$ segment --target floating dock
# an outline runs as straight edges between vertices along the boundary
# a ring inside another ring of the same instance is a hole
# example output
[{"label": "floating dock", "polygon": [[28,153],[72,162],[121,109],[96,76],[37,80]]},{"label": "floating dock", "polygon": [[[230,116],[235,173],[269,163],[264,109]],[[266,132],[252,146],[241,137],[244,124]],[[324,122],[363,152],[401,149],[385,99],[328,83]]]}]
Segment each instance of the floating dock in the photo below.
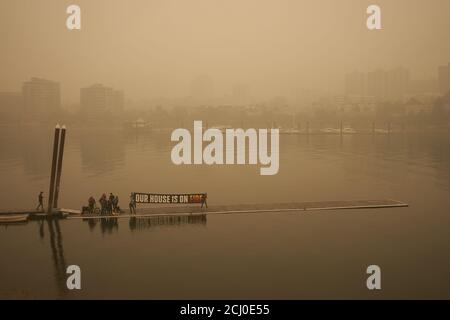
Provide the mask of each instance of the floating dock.
[{"label": "floating dock", "polygon": [[[88,214],[82,215],[80,210],[64,209],[55,209],[54,215],[61,218],[74,219],[122,218],[138,217],[181,216],[224,214],[257,213],[267,213],[298,212],[307,211],[330,210],[369,209],[389,208],[408,207],[406,203],[390,199],[386,200],[361,200],[339,201],[298,202],[280,203],[244,204],[218,205],[212,205],[202,208],[198,204],[187,206],[164,206],[140,208],[136,209],[136,214],[130,214],[128,209],[119,214],[108,215]],[[19,217],[27,216],[28,219],[41,219],[47,217],[48,214],[31,210],[12,210],[4,212],[0,212],[0,222],[14,219],[13,216]]]},{"label": "floating dock", "polygon": [[175,216],[196,215],[229,214],[252,213],[300,212],[305,211],[332,210],[365,209],[390,208],[408,207],[408,204],[394,200],[356,200],[354,201],[331,201],[309,202],[273,203],[262,204],[218,205],[211,205],[206,208],[202,208],[198,205],[186,206],[176,206],[138,208],[135,214],[131,214],[128,210],[124,213],[112,215],[80,215],[79,216],[71,215],[67,219],[112,218],[148,217],[155,216]]}]

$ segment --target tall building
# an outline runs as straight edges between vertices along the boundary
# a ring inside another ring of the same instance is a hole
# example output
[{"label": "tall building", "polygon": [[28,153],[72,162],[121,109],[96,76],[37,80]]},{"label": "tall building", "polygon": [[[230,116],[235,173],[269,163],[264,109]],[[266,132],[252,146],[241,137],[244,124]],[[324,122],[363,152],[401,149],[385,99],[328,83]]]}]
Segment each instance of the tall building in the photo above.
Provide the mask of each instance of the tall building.
[{"label": "tall building", "polygon": [[22,89],[24,108],[25,116],[36,119],[44,118],[49,116],[60,110],[61,106],[60,83],[44,79],[36,78],[30,78],[32,79],[23,83]]},{"label": "tall building", "polygon": [[124,95],[122,91],[116,90],[110,87],[103,86],[102,84],[95,84],[85,88],[80,88],[80,104],[82,112],[88,117],[91,118],[117,114],[123,111],[124,105]]},{"label": "tall building", "polygon": [[450,92],[450,63],[446,66],[440,66],[438,70],[438,76],[439,88],[440,92],[444,95],[449,92]]},{"label": "tall building", "polygon": [[437,78],[431,78],[427,79],[411,79],[409,83],[409,93],[417,95],[418,94],[434,94],[438,92],[438,82]]},{"label": "tall building", "polygon": [[410,84],[410,74],[408,70],[403,68],[396,68],[387,71],[382,69],[378,69],[367,73],[357,72],[346,74],[345,79],[345,87],[346,95],[352,97],[370,97],[380,101],[395,101],[402,100],[408,92]]}]

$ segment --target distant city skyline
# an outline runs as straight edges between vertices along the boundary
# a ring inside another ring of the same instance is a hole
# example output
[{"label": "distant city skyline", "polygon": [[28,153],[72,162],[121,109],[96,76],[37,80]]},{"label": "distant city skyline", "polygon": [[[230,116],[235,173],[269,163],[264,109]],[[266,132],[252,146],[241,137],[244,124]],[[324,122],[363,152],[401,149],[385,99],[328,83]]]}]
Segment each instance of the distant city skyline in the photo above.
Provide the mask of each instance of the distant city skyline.
[{"label": "distant city skyline", "polygon": [[[89,109],[98,110],[123,110],[126,106],[126,100],[139,101],[136,97],[125,95],[122,88],[116,89],[112,87],[95,81],[90,85],[78,88],[79,95],[77,100],[64,103],[64,93],[61,88],[67,87],[57,80],[50,80],[31,76],[30,80],[23,81],[21,87],[12,91],[0,90],[0,107],[15,106],[21,105],[24,111],[35,112],[56,110],[70,106],[76,105],[80,111]],[[412,95],[425,93],[444,94],[450,90],[450,64],[435,67],[435,76],[430,79],[412,79],[410,70],[399,66],[392,69],[371,69],[367,72],[357,71],[348,72],[343,75],[343,92],[329,93],[330,96],[337,95],[344,95],[352,97],[373,97],[378,100],[393,101],[400,101],[405,99],[407,95]],[[262,102],[251,95],[251,85],[240,83],[234,83],[225,95],[219,96],[215,93],[214,80],[206,74],[193,79],[189,85],[188,95],[181,97],[149,97],[142,101],[148,101],[162,99],[168,101],[178,101],[182,104],[192,105],[225,104],[244,104]],[[275,99],[276,95],[267,99]]]},{"label": "distant city skyline", "polygon": [[79,31],[68,31],[65,24],[67,1],[36,1],[19,0],[0,3],[1,38],[0,91],[16,91],[24,80],[34,76],[61,82],[62,105],[77,103],[79,99],[79,89],[97,82],[126,91],[128,97],[139,100],[163,97],[178,99],[190,96],[190,83],[199,76],[207,75],[213,80],[215,97],[221,97],[232,94],[235,83],[250,86],[252,96],[259,100],[279,96],[294,100],[305,91],[341,93],[344,87],[343,75],[353,70],[364,72],[379,68],[392,69],[401,66],[410,70],[412,79],[428,79],[436,75],[436,66],[447,64],[450,53],[450,43],[446,41],[450,27],[450,2],[446,0],[425,1],[419,0],[377,1],[383,12],[382,31],[369,31],[366,26],[366,8],[372,2],[356,0],[289,1],[265,2],[251,0],[210,2],[206,0],[183,1],[175,3],[164,1],[137,0],[132,3],[117,0],[77,1],[83,9],[83,28]]},{"label": "distant city skyline", "polygon": [[60,111],[61,107],[61,98],[60,83],[58,82],[40,78],[33,77],[29,80],[24,82],[22,86],[23,110],[25,117],[36,119],[42,119],[55,112]]}]

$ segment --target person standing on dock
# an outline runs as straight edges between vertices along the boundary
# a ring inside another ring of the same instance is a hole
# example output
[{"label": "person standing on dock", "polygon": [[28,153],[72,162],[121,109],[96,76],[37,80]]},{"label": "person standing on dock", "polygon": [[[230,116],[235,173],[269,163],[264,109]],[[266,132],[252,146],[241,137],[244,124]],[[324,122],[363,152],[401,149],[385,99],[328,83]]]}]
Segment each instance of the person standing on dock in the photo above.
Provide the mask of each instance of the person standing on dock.
[{"label": "person standing on dock", "polygon": [[130,214],[136,214],[136,204],[135,200],[134,193],[131,193],[130,196],[130,200],[129,204]]},{"label": "person standing on dock", "polygon": [[102,215],[106,213],[106,204],[107,206],[106,194],[103,194],[99,200],[99,202],[101,206],[101,213]]},{"label": "person standing on dock", "polygon": [[38,197],[38,203],[39,203],[36,209],[36,211],[39,211],[40,208],[42,212],[43,210],[44,212],[43,199],[43,192],[41,191]]},{"label": "person standing on dock", "polygon": [[114,197],[114,196],[111,191],[109,194],[109,202],[111,205],[111,212],[114,211],[116,211],[116,207],[114,205],[115,201],[114,201],[116,197]]},{"label": "person standing on dock", "polygon": [[106,203],[107,203],[107,214],[112,215],[113,211],[113,203],[111,199],[108,199]]},{"label": "person standing on dock", "polygon": [[91,196],[88,200],[89,207],[89,211],[92,215],[94,213],[95,207],[96,202],[94,198]]},{"label": "person standing on dock", "polygon": [[113,202],[113,206],[114,212],[119,213],[120,213],[120,208],[118,204],[119,204],[119,199],[117,195],[114,198]]},{"label": "person standing on dock", "polygon": [[206,193],[202,195],[201,204],[201,208],[203,208],[204,204],[206,208],[208,208],[207,201],[207,195]]}]

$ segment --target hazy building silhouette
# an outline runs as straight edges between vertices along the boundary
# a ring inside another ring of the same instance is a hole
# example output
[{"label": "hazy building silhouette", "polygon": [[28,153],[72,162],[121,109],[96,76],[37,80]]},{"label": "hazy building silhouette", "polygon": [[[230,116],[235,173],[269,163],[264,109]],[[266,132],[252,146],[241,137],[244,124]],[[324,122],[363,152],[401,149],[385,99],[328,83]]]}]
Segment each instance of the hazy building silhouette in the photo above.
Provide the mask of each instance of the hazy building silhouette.
[{"label": "hazy building silhouette", "polygon": [[404,111],[406,115],[416,115],[425,112],[429,111],[431,108],[430,106],[426,104],[415,98],[410,98],[404,105]]},{"label": "hazy building silhouette", "polygon": [[378,101],[398,101],[403,100],[406,94],[408,93],[410,85],[410,74],[409,70],[399,67],[388,71],[381,69],[374,70],[367,73],[357,72],[349,73],[345,75],[345,91],[347,96],[352,97],[371,97]]},{"label": "hazy building silhouette", "polygon": [[0,120],[8,121],[19,118],[23,111],[23,96],[21,92],[0,92]]},{"label": "hazy building silhouette", "polygon": [[439,91],[438,88],[438,83],[437,78],[431,78],[429,79],[411,79],[409,82],[409,90],[408,90],[410,94],[435,94]]},{"label": "hazy building silhouette", "polygon": [[125,142],[120,131],[111,131],[97,130],[94,136],[89,132],[84,132],[80,134],[80,140],[79,138],[80,148],[81,162],[83,170],[91,173],[97,175],[105,174],[115,170],[119,167],[123,166],[125,159]]},{"label": "hazy building silhouette", "polygon": [[82,113],[89,118],[102,119],[106,115],[111,115],[120,113],[124,107],[124,95],[122,91],[116,90],[110,87],[103,86],[102,84],[94,84],[92,86],[80,89],[80,105]]},{"label": "hazy building silhouette", "polygon": [[60,110],[61,104],[60,83],[40,78],[31,78],[31,80],[23,83],[22,89],[24,108],[25,115],[30,118],[37,119],[45,118]]},{"label": "hazy building silhouette", "polygon": [[439,91],[444,95],[449,92],[450,92],[450,63],[446,66],[440,66],[438,70]]}]

